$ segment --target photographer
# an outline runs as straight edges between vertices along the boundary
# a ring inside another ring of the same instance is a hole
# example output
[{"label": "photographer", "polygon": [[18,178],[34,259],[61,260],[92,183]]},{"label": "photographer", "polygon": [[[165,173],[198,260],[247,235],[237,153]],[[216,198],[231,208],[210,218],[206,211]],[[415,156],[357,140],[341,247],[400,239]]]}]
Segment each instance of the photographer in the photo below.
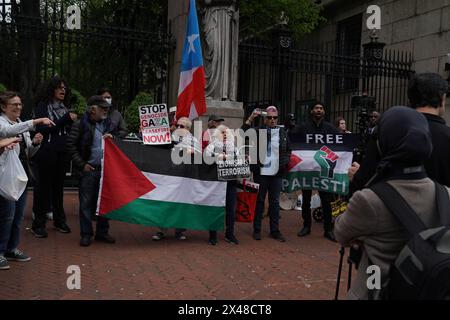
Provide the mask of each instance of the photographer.
[{"label": "photographer", "polygon": [[[381,160],[377,167],[377,173],[371,181],[369,187],[379,182],[386,182],[396,190],[414,210],[420,219],[426,227],[435,227],[439,225],[439,213],[435,210],[436,193],[434,183],[427,175],[423,165],[431,155],[432,145],[429,127],[425,118],[420,114],[406,107],[393,107],[384,113],[380,120],[378,142]],[[385,287],[391,266],[410,237],[405,228],[389,210],[384,202],[377,196],[373,190],[367,188],[355,193],[351,199],[345,213],[337,217],[335,223],[335,233],[337,241],[345,246],[356,244],[362,245],[363,251],[356,278],[353,282],[347,295],[348,299],[380,299],[380,290],[369,290],[367,286],[367,280],[370,275],[366,272],[369,265],[375,265],[379,267],[381,272],[381,287]]]},{"label": "photographer", "polygon": [[[425,169],[430,178],[446,186],[450,186],[450,153],[447,148],[450,143],[450,128],[446,126],[445,120],[442,117],[445,111],[446,94],[448,89],[448,84],[440,75],[431,73],[423,73],[415,76],[410,80],[408,90],[408,95],[410,107],[423,114],[427,120],[430,128],[433,150],[431,156],[425,163]],[[355,191],[362,189],[376,172],[377,165],[380,159],[377,153],[377,146],[375,141],[369,141],[365,161],[360,165],[355,162],[349,172],[350,179],[352,180],[351,189]]]},{"label": "photographer", "polygon": [[[267,147],[265,151],[266,157],[263,159],[259,159],[258,165],[252,167],[255,182],[260,185],[258,194],[253,227],[253,238],[256,240],[261,240],[262,221],[266,194],[268,193],[269,197],[270,237],[281,242],[286,241],[279,229],[279,200],[282,187],[282,177],[289,162],[291,153],[288,137],[284,128],[278,126],[278,109],[274,106],[269,106],[265,111],[255,110],[242,126],[241,129],[245,131],[250,129],[254,120],[262,114],[264,117],[264,125],[253,129],[258,130],[264,130],[267,137]],[[256,145],[259,146],[259,140]]]}]

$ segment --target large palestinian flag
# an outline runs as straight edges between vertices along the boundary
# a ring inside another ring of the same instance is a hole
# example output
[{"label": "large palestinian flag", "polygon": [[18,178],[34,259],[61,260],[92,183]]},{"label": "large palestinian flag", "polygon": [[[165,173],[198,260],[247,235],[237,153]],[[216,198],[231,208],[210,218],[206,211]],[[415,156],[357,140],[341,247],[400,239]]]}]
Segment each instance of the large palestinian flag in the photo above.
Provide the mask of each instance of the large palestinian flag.
[{"label": "large palestinian flag", "polygon": [[357,137],[350,134],[341,135],[303,134],[292,134],[289,136],[291,144],[292,153],[288,169],[288,174],[283,180],[283,192],[289,193],[300,189],[311,190],[316,190],[345,195],[349,193],[349,185],[348,170],[352,164],[353,150],[357,142]]},{"label": "large palestinian flag", "polygon": [[226,182],[217,181],[217,166],[187,164],[175,165],[171,159],[171,150],[167,148],[144,145],[138,142],[114,141],[105,138],[101,182],[97,210],[97,214],[114,220],[143,225],[170,228],[184,228],[196,230],[223,230],[225,209]]}]

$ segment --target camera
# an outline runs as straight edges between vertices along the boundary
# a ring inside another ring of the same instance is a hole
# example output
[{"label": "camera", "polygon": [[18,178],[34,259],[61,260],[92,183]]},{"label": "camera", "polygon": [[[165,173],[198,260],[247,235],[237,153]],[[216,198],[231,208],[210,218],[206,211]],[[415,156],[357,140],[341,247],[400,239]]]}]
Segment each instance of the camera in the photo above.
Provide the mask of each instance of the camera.
[{"label": "camera", "polygon": [[360,136],[360,141],[359,145],[355,148],[354,153],[354,161],[361,163],[365,155],[365,149],[370,137],[369,131],[370,125],[370,113],[376,110],[376,98],[371,96],[365,95],[361,95],[359,96],[353,96],[351,100],[351,109],[356,110],[358,119],[356,123],[358,128],[358,132]]},{"label": "camera", "polygon": [[373,111],[376,107],[376,98],[371,96],[363,95],[359,96],[353,96],[351,100],[351,107],[352,109],[361,110]]},{"label": "camera", "polygon": [[264,117],[267,116],[267,111],[265,109],[255,108],[257,109],[253,109],[255,110],[252,112],[256,114]]}]

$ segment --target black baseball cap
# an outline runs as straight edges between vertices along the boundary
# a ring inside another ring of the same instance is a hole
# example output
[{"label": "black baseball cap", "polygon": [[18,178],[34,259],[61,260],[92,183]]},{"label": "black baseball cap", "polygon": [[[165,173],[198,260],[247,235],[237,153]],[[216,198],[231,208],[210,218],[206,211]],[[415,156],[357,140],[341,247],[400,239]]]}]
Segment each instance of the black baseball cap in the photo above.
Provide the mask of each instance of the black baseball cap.
[{"label": "black baseball cap", "polygon": [[89,98],[87,102],[87,106],[91,106],[96,105],[103,108],[110,108],[111,106],[102,96],[98,95],[94,95]]},{"label": "black baseball cap", "polygon": [[224,119],[216,115],[211,115],[208,120],[208,122],[211,121],[218,121],[216,122],[221,121],[225,121]]}]

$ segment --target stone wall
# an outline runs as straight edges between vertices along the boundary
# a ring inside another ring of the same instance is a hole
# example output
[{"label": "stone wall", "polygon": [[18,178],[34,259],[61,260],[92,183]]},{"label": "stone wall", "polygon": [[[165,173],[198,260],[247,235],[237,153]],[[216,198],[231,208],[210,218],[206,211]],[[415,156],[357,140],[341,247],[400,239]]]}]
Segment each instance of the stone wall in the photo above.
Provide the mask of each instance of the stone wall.
[{"label": "stone wall", "polygon": [[[362,31],[362,43],[368,42],[369,31],[366,27],[366,22],[368,15],[365,14],[367,7],[374,4],[380,6],[382,27],[378,33],[380,42],[386,42],[386,49],[400,50],[412,53],[413,61],[413,70],[419,73],[426,72],[433,72],[441,74],[446,80],[449,76],[449,72],[445,71],[445,64],[447,60],[447,55],[450,51],[450,0],[355,0],[351,1],[333,0],[322,1],[325,8],[324,12],[327,22],[305,39],[305,43],[335,43],[337,33],[337,23],[359,13],[364,13]],[[450,123],[450,100],[448,100],[448,111],[446,117],[447,122]]]}]

